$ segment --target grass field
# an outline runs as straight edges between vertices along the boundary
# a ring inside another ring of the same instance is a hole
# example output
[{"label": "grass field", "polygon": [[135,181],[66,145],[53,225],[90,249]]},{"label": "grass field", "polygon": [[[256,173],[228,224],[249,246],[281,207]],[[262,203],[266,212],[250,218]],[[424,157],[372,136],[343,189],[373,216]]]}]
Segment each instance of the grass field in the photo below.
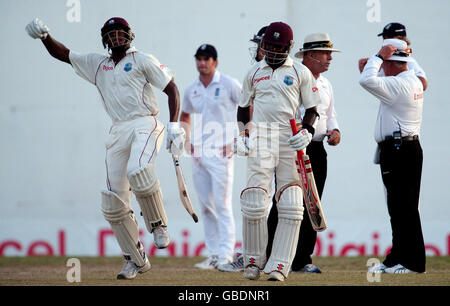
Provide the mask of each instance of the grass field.
[{"label": "grass field", "polygon": [[323,273],[311,275],[291,273],[285,282],[269,282],[264,274],[258,281],[247,281],[240,273],[231,273],[216,271],[202,271],[192,267],[201,258],[181,258],[159,257],[151,258],[152,269],[130,281],[116,280],[116,274],[122,267],[123,263],[122,258],[114,257],[80,257],[81,269],[81,282],[67,282],[66,275],[71,267],[65,266],[69,257],[0,257],[0,286],[102,286],[248,286],[446,286],[450,285],[450,257],[427,257],[427,272],[420,274],[394,275],[382,274],[379,282],[368,282],[367,277],[367,269],[366,264],[369,257],[322,257],[314,258],[314,263],[322,269]]}]

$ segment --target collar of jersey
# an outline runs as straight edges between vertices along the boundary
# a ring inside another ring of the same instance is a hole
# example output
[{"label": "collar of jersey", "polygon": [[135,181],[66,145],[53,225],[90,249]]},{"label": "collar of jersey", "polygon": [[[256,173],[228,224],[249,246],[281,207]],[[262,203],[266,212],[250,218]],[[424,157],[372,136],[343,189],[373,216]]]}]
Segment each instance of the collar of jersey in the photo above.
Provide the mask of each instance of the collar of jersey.
[{"label": "collar of jersey", "polygon": [[415,73],[413,69],[409,69],[407,70],[402,72],[397,75],[397,76],[408,75],[410,74],[415,75]]},{"label": "collar of jersey", "polygon": [[[216,68],[215,73],[212,80],[210,84],[217,83],[221,82],[220,81],[220,73]],[[203,85],[200,80],[200,78],[197,78],[197,82],[198,84],[203,86]]]},{"label": "collar of jersey", "polygon": [[135,46],[129,46],[131,47],[127,49],[126,54],[130,54],[131,53],[136,52],[138,51]]},{"label": "collar of jersey", "polygon": [[[138,51],[135,46],[129,46],[131,47],[126,50],[126,55],[136,52],[138,52]],[[112,60],[111,55],[109,60]]]},{"label": "collar of jersey", "polygon": [[[285,61],[280,67],[285,66],[292,67],[294,63],[293,59],[288,55],[288,56]],[[259,62],[261,68],[270,67],[265,60],[266,59],[264,59]]]}]

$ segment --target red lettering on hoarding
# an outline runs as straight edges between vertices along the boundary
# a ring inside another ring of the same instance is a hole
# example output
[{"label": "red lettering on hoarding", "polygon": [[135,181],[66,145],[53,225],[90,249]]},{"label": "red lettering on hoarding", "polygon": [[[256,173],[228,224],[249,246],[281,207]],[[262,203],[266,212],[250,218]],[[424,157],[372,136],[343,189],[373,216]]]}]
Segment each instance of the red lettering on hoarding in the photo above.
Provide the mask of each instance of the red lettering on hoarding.
[{"label": "red lettering on hoarding", "polygon": [[[53,254],[53,249],[51,245],[47,242],[42,240],[37,240],[39,241],[36,241],[31,244],[30,245],[27,252],[27,256],[52,256]],[[44,253],[42,253],[35,250],[41,248],[41,247],[45,249]]]},{"label": "red lettering on hoarding", "polygon": [[19,251],[23,250],[22,249],[22,245],[18,242],[14,240],[7,240],[0,244],[0,256],[3,256],[4,254],[5,249],[9,247],[12,247]]},{"label": "red lettering on hoarding", "polygon": [[106,246],[105,237],[110,236],[114,236],[114,232],[110,229],[103,229],[99,231],[98,240],[98,248],[99,256],[105,256],[105,252]]},{"label": "red lettering on hoarding", "polygon": [[378,239],[379,237],[378,233],[374,233],[373,236],[372,236],[375,242],[373,246],[372,255],[378,256],[379,252]]},{"label": "red lettering on hoarding", "polygon": [[66,241],[65,238],[65,231],[63,230],[59,230],[58,234],[59,248],[59,254],[60,256],[64,256],[66,255],[65,250]]},{"label": "red lettering on hoarding", "polygon": [[[314,256],[350,256],[354,254],[364,256],[370,255],[381,256],[389,254],[391,250],[391,246],[381,249],[379,243],[380,235],[377,231],[371,234],[369,239],[360,244],[352,242],[341,244],[337,247],[335,241],[336,232],[330,231],[324,236],[318,234],[314,252]],[[0,241],[0,256],[6,256],[5,253],[14,254],[17,256],[48,256],[55,255],[66,256],[66,243],[71,242],[66,239],[65,230],[60,229],[57,233],[57,241],[56,245],[52,245],[49,241],[41,239],[33,240],[28,244],[22,243],[18,240],[11,239]],[[165,252],[169,256],[204,256],[203,253],[206,252],[206,247],[204,242],[193,244],[189,242],[190,234],[188,230],[184,229],[181,233],[182,236],[181,241],[173,241],[165,251],[159,250],[151,243],[149,243],[150,247],[146,247],[149,255],[157,255],[165,256],[160,252]],[[97,255],[104,256],[108,256],[113,254],[107,254],[107,242],[117,245],[112,229],[100,229],[98,233],[98,251]],[[428,256],[435,256],[450,255],[450,234],[445,235],[445,249],[441,249],[437,246],[433,244],[425,244],[425,249]],[[145,231],[140,230],[141,241],[145,242],[145,234],[150,235]],[[234,248],[239,249],[242,245],[242,241],[237,241]],[[384,249],[384,253],[379,251]]]},{"label": "red lettering on hoarding", "polygon": [[426,252],[428,250],[433,252],[435,256],[441,256],[441,252],[440,251],[436,246],[428,244],[425,244],[425,248]]},{"label": "red lettering on hoarding", "polygon": [[[334,246],[331,242],[328,247],[328,256],[334,256]],[[333,232],[329,232],[328,235],[328,239],[329,237],[330,241],[334,238],[334,234]]]},{"label": "red lettering on hoarding", "polygon": [[189,256],[189,244],[187,240],[188,235],[189,237],[189,232],[187,230],[183,230],[182,235],[184,237],[185,241],[183,241],[183,247],[182,245],[183,252],[182,252],[185,257]]},{"label": "red lettering on hoarding", "polygon": [[450,256],[450,234],[448,235],[447,236],[447,256]]},{"label": "red lettering on hoarding", "polygon": [[206,247],[205,243],[201,243],[195,248],[194,255],[195,256],[200,256],[200,255],[204,248],[205,250],[206,248]]},{"label": "red lettering on hoarding", "polygon": [[386,256],[391,253],[392,246],[389,246],[386,250],[384,254],[386,255],[384,256]]},{"label": "red lettering on hoarding", "polygon": [[345,245],[345,246],[341,249],[340,256],[346,256],[349,251],[353,251],[353,250],[357,252],[357,255],[362,256],[363,256],[366,254],[365,249],[365,245],[361,245],[351,244],[353,243]]},{"label": "red lettering on hoarding", "polygon": [[[25,256],[49,256],[56,255],[65,256],[66,249],[65,230],[59,230],[58,235],[57,244],[55,248],[47,241],[43,240],[38,240],[32,241],[26,249]],[[5,250],[8,248],[13,248],[18,251],[23,251],[23,246],[20,242],[13,240],[8,240],[0,243],[0,256],[4,256]],[[58,250],[58,254],[55,254],[55,250]]]},{"label": "red lettering on hoarding", "polygon": [[239,241],[235,243],[235,249],[238,249],[242,247],[242,242]]}]

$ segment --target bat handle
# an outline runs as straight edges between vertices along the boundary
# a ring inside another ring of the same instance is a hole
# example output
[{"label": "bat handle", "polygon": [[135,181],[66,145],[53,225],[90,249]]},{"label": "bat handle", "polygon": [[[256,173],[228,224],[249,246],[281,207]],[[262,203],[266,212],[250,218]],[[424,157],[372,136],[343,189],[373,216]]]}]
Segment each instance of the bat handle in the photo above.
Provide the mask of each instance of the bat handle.
[{"label": "bat handle", "polygon": [[298,130],[297,131],[296,120],[293,118],[291,118],[290,121],[291,129],[294,135],[297,134]]},{"label": "bat handle", "polygon": [[[298,132],[295,118],[292,118],[288,121],[290,121],[291,129],[293,133],[293,135],[296,135]],[[298,159],[299,157],[299,163],[302,159],[303,161],[303,150],[299,150],[301,151],[297,151]]]}]

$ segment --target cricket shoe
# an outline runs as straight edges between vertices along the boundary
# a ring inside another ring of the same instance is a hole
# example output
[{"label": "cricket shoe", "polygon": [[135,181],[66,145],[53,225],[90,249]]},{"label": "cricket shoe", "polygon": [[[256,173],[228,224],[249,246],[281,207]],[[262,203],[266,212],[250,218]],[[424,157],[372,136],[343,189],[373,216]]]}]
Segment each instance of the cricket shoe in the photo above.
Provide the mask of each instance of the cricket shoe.
[{"label": "cricket shoe", "polygon": [[384,272],[388,274],[402,274],[413,273],[417,273],[408,269],[402,265],[401,264],[397,264],[397,265],[385,269]]},{"label": "cricket shoe", "polygon": [[383,273],[387,272],[384,270],[388,269],[388,267],[382,263],[380,263],[368,268],[368,272],[371,273],[380,274],[378,273]]},{"label": "cricket shoe", "polygon": [[301,268],[301,269],[296,271],[292,270],[293,273],[322,273],[320,269],[316,266],[313,264],[308,264]]},{"label": "cricket shoe", "polygon": [[165,226],[158,226],[153,230],[154,242],[155,246],[159,249],[163,249],[167,247],[170,243],[170,237]]},{"label": "cricket shoe", "polygon": [[121,270],[117,276],[118,281],[119,280],[128,279],[126,280],[133,279],[137,276],[137,273],[141,274],[146,272],[151,269],[151,265],[145,253],[143,253],[143,258],[145,262],[145,264],[144,265],[140,267],[135,264],[128,255],[124,255],[125,261],[125,265],[123,269]]},{"label": "cricket shoe", "polygon": [[218,264],[218,256],[216,255],[211,255],[203,261],[194,265],[194,267],[199,269],[206,270],[211,270],[216,268]]},{"label": "cricket shoe", "polygon": [[243,272],[244,277],[250,280],[258,280],[260,276],[260,270],[257,266],[253,265],[250,265],[244,268],[244,274]]},{"label": "cricket shoe", "polygon": [[218,268],[219,271],[226,272],[242,272],[244,269],[244,259],[242,254],[238,253],[235,261],[225,264],[219,264],[217,268]]},{"label": "cricket shoe", "polygon": [[269,275],[267,280],[270,281],[284,281],[285,279],[285,277],[281,272],[277,271],[272,271]]}]

